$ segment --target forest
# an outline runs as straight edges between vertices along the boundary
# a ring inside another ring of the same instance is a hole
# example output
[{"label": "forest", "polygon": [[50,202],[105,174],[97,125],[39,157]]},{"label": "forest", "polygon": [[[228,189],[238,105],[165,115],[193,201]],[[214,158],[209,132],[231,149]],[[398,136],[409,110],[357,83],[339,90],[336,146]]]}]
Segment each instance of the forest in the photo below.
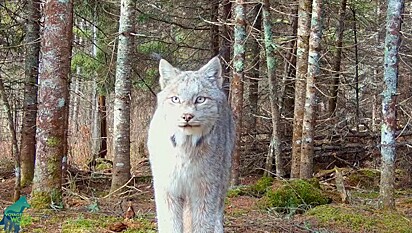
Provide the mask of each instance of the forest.
[{"label": "forest", "polygon": [[[161,58],[184,70],[196,70],[216,55],[223,66],[223,87],[235,119],[236,133],[229,190],[225,202],[225,232],[323,233],[388,232],[412,232],[412,2],[401,0],[250,0],[212,0],[208,1],[166,0],[145,1],[137,0],[0,0],[0,174],[0,209],[4,219],[13,204],[24,196],[30,205],[14,223],[14,232],[104,232],[157,232],[155,204],[147,143],[148,127],[156,106],[156,95],[159,91],[159,62]],[[4,225],[0,232],[13,232]]]}]

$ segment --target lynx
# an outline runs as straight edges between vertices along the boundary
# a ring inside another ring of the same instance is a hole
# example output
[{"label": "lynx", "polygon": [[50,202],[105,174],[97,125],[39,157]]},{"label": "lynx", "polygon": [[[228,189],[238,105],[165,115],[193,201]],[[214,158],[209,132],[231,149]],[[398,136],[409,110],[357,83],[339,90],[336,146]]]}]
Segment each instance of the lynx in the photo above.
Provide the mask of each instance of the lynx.
[{"label": "lynx", "polygon": [[216,56],[200,69],[196,71],[181,71],[162,59],[159,65],[161,91],[157,94],[157,108],[151,121],[149,130],[148,145],[151,167],[153,175],[158,228],[159,233],[223,233],[223,225],[224,203],[230,177],[231,160],[234,143],[235,132],[232,113],[222,90],[223,79],[221,75],[222,68],[219,60]]}]

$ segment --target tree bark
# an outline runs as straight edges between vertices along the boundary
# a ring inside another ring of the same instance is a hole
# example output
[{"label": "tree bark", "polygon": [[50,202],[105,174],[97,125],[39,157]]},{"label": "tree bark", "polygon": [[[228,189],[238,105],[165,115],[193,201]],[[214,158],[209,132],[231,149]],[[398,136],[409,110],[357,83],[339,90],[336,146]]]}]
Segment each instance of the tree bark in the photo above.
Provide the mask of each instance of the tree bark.
[{"label": "tree bark", "polygon": [[313,0],[311,23],[311,28],[309,44],[308,70],[306,82],[306,95],[304,108],[304,112],[302,134],[302,145],[300,169],[300,178],[308,179],[313,177],[314,140],[316,112],[315,113],[316,105],[316,79],[320,74],[319,62],[320,58],[320,46],[322,34],[322,12],[323,4],[322,0]]},{"label": "tree bark", "polygon": [[[297,38],[298,18],[298,4],[292,8],[291,12],[292,18],[291,20],[292,34],[294,38],[289,42],[288,50],[289,50],[285,56],[285,63],[284,74],[281,88],[280,92],[281,104],[282,102],[281,109],[281,114],[288,118],[292,118],[294,113],[294,82],[296,74],[296,59],[297,41],[296,36]],[[290,132],[288,127],[284,130],[287,135]]]},{"label": "tree bark", "polygon": [[212,57],[217,56],[219,53],[219,27],[217,23],[218,22],[219,8],[219,1],[221,0],[212,0],[211,3],[211,11],[210,18],[212,23],[210,27],[210,43],[212,55]]},{"label": "tree bark", "polygon": [[66,131],[68,116],[68,104],[69,100],[68,85],[69,81],[72,41],[73,15],[73,1],[64,1],[50,0],[45,2],[44,15],[44,29],[41,41],[41,46],[42,60],[39,71],[39,97],[37,121],[37,129],[36,164],[32,189],[32,206],[36,208],[46,208],[52,205],[62,206],[62,159],[64,156],[67,142]]},{"label": "tree bark", "polygon": [[356,12],[355,8],[352,8],[353,22],[353,36],[354,40],[355,60],[355,75],[354,79],[355,83],[355,94],[356,112],[355,117],[356,131],[359,132],[359,121],[360,117],[359,100],[359,65],[358,46],[357,33]]},{"label": "tree bark", "polygon": [[100,128],[100,134],[101,144],[99,152],[99,158],[105,158],[107,154],[107,120],[106,115],[107,117],[106,104],[106,98],[104,95],[100,95],[99,98],[99,108]]},{"label": "tree bark", "polygon": [[305,81],[308,65],[309,32],[310,28],[310,14],[312,6],[311,0],[299,0],[298,19],[297,57],[296,66],[296,75],[295,88],[293,129],[292,142],[292,149],[291,178],[298,178],[300,175],[301,148],[302,142],[302,128],[304,111],[305,95],[305,87],[306,83]]},{"label": "tree bark", "polygon": [[402,14],[404,6],[404,0],[389,0],[388,3],[386,23],[386,30],[384,58],[384,86],[382,104],[382,110],[383,122],[381,130],[381,154],[382,158],[380,188],[380,199],[379,203],[381,208],[390,209],[395,209],[395,204],[394,188],[395,180],[396,138],[395,136],[397,124],[396,117],[396,102],[398,78],[398,74],[399,54],[398,54],[401,38],[401,28]]},{"label": "tree bark", "polygon": [[[261,14],[262,4],[255,4],[253,11],[253,17],[254,21],[253,25],[253,29],[255,37],[251,43],[251,51],[252,63],[253,67],[252,69],[251,76],[248,83],[249,87],[249,102],[250,108],[248,114],[248,132],[253,135],[257,134],[256,133],[256,119],[255,115],[257,115],[258,105],[258,91],[260,75],[260,46],[258,41],[260,37],[261,32],[262,18]],[[249,148],[253,149],[252,144]]]},{"label": "tree bark", "polygon": [[231,81],[231,105],[234,115],[236,132],[235,147],[233,155],[232,166],[232,170],[231,185],[238,185],[240,182],[240,176],[239,172],[242,140],[241,141],[242,123],[243,95],[244,68],[245,66],[245,51],[246,31],[246,27],[245,4],[243,0],[236,0],[235,11],[235,16],[234,37],[235,39],[233,51],[234,51],[233,56],[234,60],[233,62],[234,68],[233,73],[233,77]]},{"label": "tree bark", "polygon": [[20,157],[21,159],[21,183],[22,187],[29,185],[32,182],[34,174],[35,154],[35,149],[36,145],[35,141],[36,129],[37,105],[37,90],[39,61],[40,43],[40,16],[41,18],[40,5],[41,1],[28,1],[26,8],[26,14],[27,20],[26,25],[25,46],[26,50],[25,59],[25,80],[24,89],[23,112],[21,135],[20,141],[21,145]]},{"label": "tree bark", "polygon": [[273,164],[273,159],[275,159],[276,171],[276,176],[281,177],[285,175],[284,167],[284,163],[281,157],[281,153],[280,149],[281,139],[279,132],[280,115],[279,106],[279,98],[278,94],[279,86],[277,83],[275,72],[276,70],[275,49],[275,45],[273,43],[272,33],[272,29],[270,9],[270,4],[269,0],[264,0],[263,5],[263,12],[262,10],[263,18],[264,38],[265,50],[266,54],[267,72],[270,94],[269,92],[272,120],[272,135],[268,153],[267,156],[265,166],[264,176],[270,176],[272,170]]},{"label": "tree bark", "polygon": [[130,105],[132,62],[134,46],[134,39],[132,33],[134,33],[135,28],[134,23],[135,18],[134,17],[135,0],[121,0],[121,4],[119,28],[119,37],[116,66],[115,95],[114,105],[113,142],[114,161],[113,166],[113,172],[111,188],[111,192],[115,192],[121,187],[128,182],[131,176],[130,169],[131,169],[130,160]]},{"label": "tree bark", "polygon": [[329,115],[331,116],[335,114],[337,103],[337,99],[340,80],[340,76],[342,55],[343,37],[345,18],[347,0],[342,0],[339,11],[339,17],[338,24],[336,30],[335,51],[334,55],[332,83],[331,97],[328,104]]}]

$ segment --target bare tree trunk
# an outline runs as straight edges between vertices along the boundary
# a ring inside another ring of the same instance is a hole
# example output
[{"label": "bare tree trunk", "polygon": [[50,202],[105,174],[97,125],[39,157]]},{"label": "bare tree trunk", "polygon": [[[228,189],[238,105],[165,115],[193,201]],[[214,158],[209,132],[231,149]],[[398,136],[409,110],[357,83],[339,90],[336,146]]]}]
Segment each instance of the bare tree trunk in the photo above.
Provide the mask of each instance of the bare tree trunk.
[{"label": "bare tree trunk", "polygon": [[339,19],[336,31],[335,49],[333,67],[333,79],[331,89],[332,87],[331,93],[331,97],[329,100],[328,106],[329,114],[331,117],[334,113],[335,114],[337,103],[337,99],[340,80],[340,76],[342,55],[343,37],[345,17],[346,10],[347,0],[342,0],[341,3],[339,11]]},{"label": "bare tree trunk", "polygon": [[398,54],[401,38],[401,28],[402,14],[404,6],[404,0],[389,0],[388,3],[386,23],[386,30],[384,62],[384,81],[385,83],[383,93],[382,106],[383,122],[381,132],[381,152],[382,158],[380,188],[380,207],[387,209],[395,209],[395,204],[394,188],[395,180],[395,165],[396,153],[395,136],[397,124],[396,117],[396,102],[398,78],[398,74],[399,54]]},{"label": "bare tree trunk", "polygon": [[[293,117],[294,111],[294,82],[296,75],[296,59],[297,41],[295,37],[294,39],[289,42],[289,50],[285,56],[286,57],[285,61],[284,74],[279,98],[281,98],[281,114],[289,118]],[[292,35],[297,38],[298,18],[298,4],[291,9],[291,14],[293,18],[291,19]],[[285,130],[285,134],[289,133],[288,126]]]},{"label": "bare tree trunk", "polygon": [[32,193],[32,206],[36,208],[46,208],[52,205],[62,206],[62,160],[66,151],[67,137],[68,104],[69,100],[68,85],[69,81],[72,41],[73,13],[73,1],[64,1],[50,0],[45,3],[44,14],[44,30],[41,43],[42,60],[39,71],[39,99],[37,121],[37,131],[36,164],[33,182]]},{"label": "bare tree trunk", "polygon": [[17,138],[15,127],[15,123],[13,120],[13,116],[11,107],[7,97],[6,94],[3,81],[1,77],[0,78],[0,96],[6,111],[7,117],[8,126],[11,134],[12,142],[12,152],[15,159],[15,174],[16,178],[15,183],[13,200],[14,202],[18,200],[20,198],[21,182],[21,178],[20,157]]},{"label": "bare tree trunk", "polygon": [[319,62],[320,58],[320,45],[322,34],[322,12],[323,4],[322,0],[313,0],[312,14],[311,19],[311,28],[309,44],[308,71],[306,82],[306,95],[304,108],[305,110],[303,119],[302,138],[302,145],[300,169],[300,178],[312,178],[313,174],[314,141],[314,137],[316,113],[315,111],[316,107],[316,79],[320,74]]},{"label": "bare tree trunk", "polygon": [[132,64],[134,45],[134,39],[132,33],[134,33],[135,28],[134,23],[134,16],[135,0],[121,0],[121,4],[119,28],[119,40],[118,45],[115,88],[113,135],[113,149],[114,155],[113,172],[111,188],[111,192],[114,192],[127,183],[131,176],[130,169],[131,169],[130,160],[130,103]]},{"label": "bare tree trunk", "polygon": [[245,51],[246,31],[246,27],[245,4],[243,0],[236,0],[235,11],[235,17],[234,36],[235,40],[234,44],[233,55],[234,60],[233,62],[234,66],[233,77],[231,81],[231,105],[234,115],[236,132],[235,147],[233,155],[232,166],[232,170],[231,185],[238,185],[240,182],[240,177],[239,170],[240,166],[241,146],[242,142],[241,138],[242,126],[243,93],[244,70],[245,62]]},{"label": "bare tree trunk", "polygon": [[36,145],[35,141],[36,129],[37,105],[37,94],[38,72],[40,45],[40,19],[41,15],[40,10],[40,5],[41,1],[29,1],[26,7],[27,13],[26,31],[25,40],[26,51],[25,60],[25,75],[24,94],[23,109],[22,132],[20,140],[21,146],[20,159],[21,157],[21,183],[23,187],[26,186],[32,182],[34,173],[35,155],[35,149]]},{"label": "bare tree trunk", "polygon": [[302,141],[302,129],[304,110],[306,82],[305,82],[308,65],[309,36],[310,26],[310,14],[312,6],[312,0],[299,0],[299,7],[298,12],[299,16],[298,21],[297,56],[296,69],[296,73],[294,107],[293,134],[292,139],[292,153],[291,178],[298,178],[300,175],[301,149]]},{"label": "bare tree trunk", "polygon": [[101,144],[99,154],[99,158],[105,158],[107,154],[107,117],[106,102],[106,98],[104,95],[100,95],[99,98],[99,108],[100,128],[100,139]]},{"label": "bare tree trunk", "polygon": [[[101,154],[102,150],[103,150],[102,146],[103,142],[102,140],[108,140],[101,138],[101,135],[107,133],[101,131],[106,130],[102,128],[102,120],[103,118],[101,110],[103,109],[100,105],[101,94],[98,92],[97,77],[98,75],[96,71],[93,76],[92,85],[92,94],[91,98],[92,106],[92,116],[91,125],[92,137],[91,141],[92,151],[92,159],[91,164],[95,164],[95,160],[96,158],[104,155],[105,158],[107,150],[107,143],[104,149],[104,153]],[[97,35],[98,31],[96,25],[98,24],[97,17],[97,1],[94,6],[93,19],[93,23],[92,27],[93,31],[93,37],[92,56],[97,59],[97,54],[98,48],[97,43],[98,43],[97,39]],[[104,100],[106,98],[103,96]]]},{"label": "bare tree trunk", "polygon": [[221,44],[221,56],[225,64],[224,66],[224,70],[223,74],[224,80],[223,85],[223,89],[226,95],[229,99],[229,82],[230,84],[229,78],[231,75],[230,69],[231,53],[232,35],[231,31],[231,27],[229,23],[231,17],[232,3],[230,0],[224,0],[222,1],[223,9],[223,20],[225,24],[222,27],[222,36],[223,38]]},{"label": "bare tree trunk", "polygon": [[359,65],[358,50],[357,31],[356,16],[356,12],[355,8],[351,8],[353,16],[353,28],[355,56],[355,78],[354,76],[355,84],[355,94],[356,112],[355,119],[356,127],[356,131],[359,132],[359,85]]},{"label": "bare tree trunk", "polygon": [[284,167],[284,163],[281,157],[280,148],[281,140],[279,132],[280,115],[279,106],[279,97],[278,92],[280,88],[276,79],[275,71],[276,71],[275,49],[275,45],[273,43],[272,33],[272,29],[270,9],[270,4],[269,0],[264,0],[263,5],[263,12],[262,10],[263,18],[264,36],[264,40],[266,56],[267,68],[267,72],[270,94],[270,101],[272,120],[272,136],[268,153],[265,166],[264,176],[270,176],[272,170],[273,164],[273,159],[275,159],[276,169],[276,175],[279,177],[283,177],[285,174]]},{"label": "bare tree trunk", "polygon": [[[252,33],[255,35],[251,44],[251,51],[252,63],[253,67],[252,69],[251,76],[248,83],[249,85],[248,90],[249,88],[249,102],[250,108],[248,114],[248,132],[255,137],[256,133],[256,116],[258,108],[258,91],[260,75],[260,46],[258,40],[260,39],[262,20],[261,12],[262,6],[261,4],[255,4],[253,11],[253,16],[254,20],[253,27],[254,32]],[[249,148],[253,149],[253,141],[251,144]]]},{"label": "bare tree trunk", "polygon": [[217,56],[219,53],[219,27],[217,23],[218,22],[219,8],[219,4],[220,0],[212,0],[211,3],[211,12],[210,17],[212,24],[210,27],[210,43],[212,55],[212,57]]}]

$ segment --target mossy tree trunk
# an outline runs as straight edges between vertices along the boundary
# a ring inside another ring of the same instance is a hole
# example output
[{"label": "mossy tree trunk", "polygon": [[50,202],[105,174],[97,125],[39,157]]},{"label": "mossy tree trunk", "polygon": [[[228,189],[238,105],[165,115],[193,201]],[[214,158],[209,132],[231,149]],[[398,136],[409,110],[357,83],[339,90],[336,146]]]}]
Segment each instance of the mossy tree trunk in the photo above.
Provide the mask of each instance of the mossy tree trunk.
[{"label": "mossy tree trunk", "polygon": [[117,54],[116,69],[115,91],[114,110],[113,116],[114,120],[113,127],[113,151],[114,155],[113,172],[111,187],[111,193],[117,190],[128,182],[131,176],[130,169],[131,169],[130,160],[130,107],[132,64],[134,45],[134,39],[133,35],[135,28],[134,15],[136,0],[121,0],[120,18],[119,27],[119,37]]},{"label": "mossy tree trunk", "polygon": [[306,178],[304,179],[312,178],[313,174],[314,141],[314,137],[316,113],[316,79],[320,74],[319,62],[320,58],[320,46],[322,34],[322,18],[323,0],[314,0],[312,6],[311,25],[309,45],[308,70],[306,81],[306,94],[304,108],[304,113],[302,129],[302,143],[300,167],[300,178]]},{"label": "mossy tree trunk", "polygon": [[36,144],[36,162],[32,190],[32,206],[36,208],[46,208],[52,205],[62,206],[62,160],[65,155],[66,150],[67,138],[68,102],[69,98],[68,85],[70,74],[70,70],[72,43],[73,13],[73,1],[66,1],[50,0],[45,2],[44,11],[44,29],[41,41],[41,47],[42,61],[39,70],[39,87]]},{"label": "mossy tree trunk", "polygon": [[242,142],[241,138],[242,124],[243,95],[244,68],[245,66],[245,53],[246,31],[246,25],[245,4],[243,0],[236,0],[235,11],[235,16],[234,37],[235,39],[233,51],[233,67],[234,65],[233,76],[231,82],[231,105],[234,115],[236,132],[235,147],[233,155],[232,166],[232,170],[231,185],[238,185],[240,182],[240,177],[239,170],[240,166],[241,146]]},{"label": "mossy tree trunk", "polygon": [[295,88],[293,129],[292,142],[291,178],[300,178],[301,151],[302,141],[302,126],[303,122],[306,84],[306,76],[308,64],[309,37],[310,25],[310,15],[312,7],[312,0],[299,0],[298,16],[297,47],[296,74]]},{"label": "mossy tree trunk", "polygon": [[25,9],[26,11],[26,18],[25,53],[25,78],[24,89],[23,112],[21,135],[20,141],[21,145],[20,157],[21,159],[21,183],[23,187],[31,183],[34,175],[35,153],[35,149],[36,145],[35,141],[36,129],[37,105],[37,92],[40,43],[40,19],[41,15],[40,10],[40,5],[41,1],[28,1]]},{"label": "mossy tree trunk", "polygon": [[404,0],[389,0],[388,3],[386,23],[386,31],[384,57],[384,86],[382,104],[382,110],[383,122],[381,130],[381,154],[382,158],[380,188],[380,207],[387,209],[394,209],[395,207],[394,187],[395,181],[395,165],[396,153],[395,136],[397,123],[396,112],[396,102],[398,78],[399,49],[401,38],[401,28],[402,14],[404,6]]},{"label": "mossy tree trunk", "polygon": [[264,40],[267,68],[267,72],[270,94],[269,92],[271,110],[272,124],[272,135],[269,149],[268,154],[266,160],[264,176],[269,176],[271,173],[273,165],[273,161],[275,158],[276,175],[279,177],[283,177],[285,174],[283,161],[281,157],[281,153],[280,149],[281,139],[279,131],[280,118],[279,99],[279,89],[278,81],[275,74],[276,69],[275,50],[275,45],[273,44],[272,31],[271,17],[270,10],[270,4],[269,0],[264,0],[262,12],[263,16]]}]

